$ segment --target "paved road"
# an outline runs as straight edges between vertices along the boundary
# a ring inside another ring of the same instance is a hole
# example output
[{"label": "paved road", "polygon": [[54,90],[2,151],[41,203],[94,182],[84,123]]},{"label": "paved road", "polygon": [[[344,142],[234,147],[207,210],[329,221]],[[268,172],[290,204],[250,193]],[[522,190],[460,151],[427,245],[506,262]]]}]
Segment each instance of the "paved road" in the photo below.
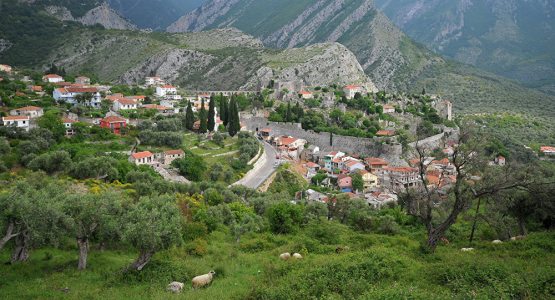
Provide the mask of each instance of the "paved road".
[{"label": "paved road", "polygon": [[272,146],[265,142],[263,142],[264,150],[264,154],[260,158],[255,164],[254,168],[247,173],[243,178],[233,185],[242,185],[254,189],[258,188],[260,185],[274,173],[276,169],[274,164],[279,160],[275,159],[278,154],[276,150]]}]

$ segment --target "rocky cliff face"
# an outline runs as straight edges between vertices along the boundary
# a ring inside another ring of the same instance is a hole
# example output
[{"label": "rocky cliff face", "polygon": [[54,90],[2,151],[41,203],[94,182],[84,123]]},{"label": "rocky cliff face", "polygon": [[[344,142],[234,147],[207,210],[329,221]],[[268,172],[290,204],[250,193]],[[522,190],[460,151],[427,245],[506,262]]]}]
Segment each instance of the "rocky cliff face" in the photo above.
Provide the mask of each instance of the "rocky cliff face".
[{"label": "rocky cliff face", "polygon": [[89,26],[98,24],[108,29],[132,30],[137,29],[137,27],[122,17],[106,3],[103,4],[88,11],[84,16],[77,18],[73,17],[72,13],[65,7],[61,6],[49,6],[45,7],[46,12],[55,17],[63,21],[76,21]]}]

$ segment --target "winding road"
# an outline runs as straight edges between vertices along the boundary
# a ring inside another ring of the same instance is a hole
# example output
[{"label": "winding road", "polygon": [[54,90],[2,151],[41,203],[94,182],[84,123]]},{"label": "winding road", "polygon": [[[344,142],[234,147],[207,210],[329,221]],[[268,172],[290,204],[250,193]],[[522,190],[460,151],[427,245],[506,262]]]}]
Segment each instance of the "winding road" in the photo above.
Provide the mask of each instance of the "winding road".
[{"label": "winding road", "polygon": [[275,172],[275,165],[278,160],[276,157],[278,154],[276,150],[269,144],[265,142],[262,142],[264,149],[264,153],[255,164],[253,169],[252,169],[240,180],[234,183],[233,185],[242,185],[249,188],[253,189],[257,189],[263,183]]}]

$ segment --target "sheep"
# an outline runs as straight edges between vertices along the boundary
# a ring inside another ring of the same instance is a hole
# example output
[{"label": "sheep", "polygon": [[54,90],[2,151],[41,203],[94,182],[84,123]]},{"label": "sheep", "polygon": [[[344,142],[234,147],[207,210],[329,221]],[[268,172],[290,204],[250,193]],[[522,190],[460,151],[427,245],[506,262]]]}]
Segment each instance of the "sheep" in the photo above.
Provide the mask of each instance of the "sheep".
[{"label": "sheep", "polygon": [[174,281],[167,286],[167,290],[172,292],[175,293],[180,293],[181,291],[184,287],[184,283]]},{"label": "sheep", "polygon": [[525,239],[525,236],[521,235],[517,235],[519,236],[511,237],[511,241],[521,240]]},{"label": "sheep", "polygon": [[500,240],[496,240],[492,241],[492,244],[499,244],[504,243]]},{"label": "sheep", "polygon": [[335,250],[336,253],[338,254],[349,251],[350,249],[350,247],[348,246],[338,246]]},{"label": "sheep", "polygon": [[291,258],[291,254],[288,252],[284,253],[283,253],[279,255],[279,258],[282,260],[289,260]]},{"label": "sheep", "polygon": [[293,259],[294,258],[298,260],[299,259],[303,259],[302,255],[298,253],[294,253],[293,255]]},{"label": "sheep", "polygon": [[210,271],[209,273],[202,275],[197,276],[192,279],[192,284],[193,288],[200,288],[209,284],[210,284],[213,278],[213,276],[217,273],[213,271]]},{"label": "sheep", "polygon": [[474,248],[461,248],[462,253],[463,252],[467,252],[474,251]]}]

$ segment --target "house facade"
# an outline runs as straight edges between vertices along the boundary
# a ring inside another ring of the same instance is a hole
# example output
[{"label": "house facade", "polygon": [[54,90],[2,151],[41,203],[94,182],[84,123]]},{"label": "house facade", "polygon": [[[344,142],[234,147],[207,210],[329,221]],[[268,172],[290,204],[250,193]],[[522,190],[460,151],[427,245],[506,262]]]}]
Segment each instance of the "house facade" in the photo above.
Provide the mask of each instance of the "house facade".
[{"label": "house facade", "polygon": [[132,153],[128,160],[136,165],[147,165],[155,163],[154,154],[149,151],[145,151],[143,152]]},{"label": "house facade", "polygon": [[103,128],[107,128],[111,130],[114,134],[121,134],[122,129],[126,127],[127,125],[127,120],[123,118],[115,116],[110,116],[100,120],[100,127]]},{"label": "house facade", "polygon": [[56,74],[47,74],[42,77],[43,82],[48,83],[57,83],[65,81],[63,77]]},{"label": "house facade", "polygon": [[177,95],[177,88],[171,85],[161,85],[163,86],[158,86],[156,89],[156,96],[160,97],[164,97],[168,95]]},{"label": "house facade", "polygon": [[78,76],[80,77],[75,78],[75,83],[77,84],[86,85],[90,85],[91,83],[91,79],[87,77],[83,76]]},{"label": "house facade", "polygon": [[112,107],[114,111],[127,110],[136,110],[138,107],[138,103],[135,101],[130,99],[124,98],[118,98],[118,99],[114,101]]},{"label": "house facade", "polygon": [[362,93],[363,91],[363,90],[362,86],[356,85],[348,85],[343,88],[343,91],[347,99],[352,99],[355,97],[356,93]]},{"label": "house facade", "polygon": [[31,118],[37,118],[43,116],[44,112],[43,108],[34,106],[27,106],[20,108],[11,110],[9,115],[16,116],[28,116]]},{"label": "house facade", "polygon": [[24,130],[28,131],[30,127],[30,117],[28,116],[8,116],[6,117],[2,117],[2,122],[4,126],[13,126],[24,129]]},{"label": "house facade", "polygon": [[162,160],[164,165],[171,165],[172,162],[177,159],[181,159],[185,157],[185,153],[183,150],[179,149],[177,150],[169,150],[164,152],[163,155]]},{"label": "house facade", "polygon": [[66,130],[65,136],[72,136],[76,134],[74,127],[73,129],[73,124],[77,122],[76,120],[71,119],[67,118],[63,118],[62,121]]},{"label": "house facade", "polygon": [[59,88],[55,89],[53,93],[53,97],[56,101],[68,103],[74,105],[79,104],[78,97],[89,94],[91,99],[84,99],[84,104],[92,107],[97,108],[101,107],[102,97],[100,93],[97,88],[91,87],[66,87],[64,88]]}]

